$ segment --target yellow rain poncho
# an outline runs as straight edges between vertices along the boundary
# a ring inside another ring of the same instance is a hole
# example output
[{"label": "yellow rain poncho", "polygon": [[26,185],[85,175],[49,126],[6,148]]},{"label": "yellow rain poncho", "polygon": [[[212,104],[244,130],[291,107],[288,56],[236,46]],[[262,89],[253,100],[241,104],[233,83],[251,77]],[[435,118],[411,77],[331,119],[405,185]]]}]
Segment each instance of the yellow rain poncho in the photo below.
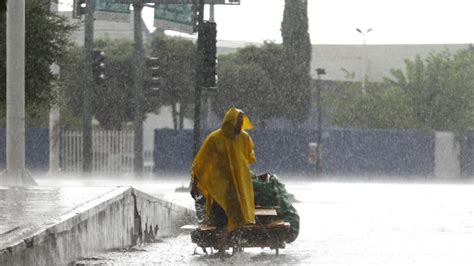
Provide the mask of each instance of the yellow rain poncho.
[{"label": "yellow rain poncho", "polygon": [[[255,222],[255,215],[254,196],[252,183],[249,166],[256,162],[252,139],[245,130],[254,128],[247,116],[240,110],[232,107],[225,115],[221,128],[216,130],[209,135],[204,142],[194,160],[192,168],[192,175],[200,191],[206,199],[206,210],[208,217],[211,215],[211,209],[213,201],[219,204],[225,212],[228,219],[227,228],[230,232],[242,225]],[[239,113],[243,113],[243,120],[242,129],[239,134],[234,133]]]}]

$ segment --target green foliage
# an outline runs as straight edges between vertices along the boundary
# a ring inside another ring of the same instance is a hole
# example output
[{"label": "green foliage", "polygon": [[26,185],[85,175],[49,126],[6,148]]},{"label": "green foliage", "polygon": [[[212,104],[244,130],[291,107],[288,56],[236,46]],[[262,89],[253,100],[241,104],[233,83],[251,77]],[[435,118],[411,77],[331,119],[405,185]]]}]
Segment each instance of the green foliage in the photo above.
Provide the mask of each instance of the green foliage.
[{"label": "green foliage", "polygon": [[168,37],[159,32],[154,34],[148,46],[149,52],[152,57],[158,57],[160,71],[159,76],[161,81],[160,94],[160,104],[165,105],[172,106],[173,110],[172,116],[175,123],[175,128],[183,128],[184,117],[191,117],[194,104],[194,91],[196,75],[196,54],[197,46],[192,41],[177,37]]},{"label": "green foliage", "polygon": [[224,114],[229,108],[234,106],[242,109],[251,117],[253,122],[257,124],[262,124],[264,120],[271,115],[272,94],[267,93],[271,90],[271,83],[269,78],[263,70],[258,66],[254,64],[236,64],[231,60],[223,60],[219,65],[219,92],[216,96],[212,105],[217,114]]},{"label": "green foliage", "polygon": [[[197,47],[192,41],[177,37],[169,37],[159,34],[154,34],[149,45],[150,52],[150,56],[159,58],[158,59],[160,71],[159,76],[163,85],[164,96],[176,95],[178,102],[186,100],[186,94],[189,94],[194,91],[195,80],[196,52]],[[169,99],[167,103],[174,101],[173,97],[165,97]]]},{"label": "green foliage", "polygon": [[452,131],[457,132],[474,126],[474,75],[474,49],[470,47],[453,55],[447,51],[431,54],[425,60],[418,56],[411,60],[405,60],[405,70],[392,70],[392,78],[385,78],[384,83],[368,83],[367,95],[363,94],[359,83],[353,83],[340,84],[341,91],[328,93],[326,104],[332,107],[333,124],[344,127],[381,128],[398,128],[402,129],[409,128],[438,131]]},{"label": "green foliage", "polygon": [[[92,107],[94,116],[99,122],[102,127],[106,129],[114,129],[119,130],[124,122],[132,122],[134,118],[134,69],[131,58],[121,58],[120,56],[117,58],[111,57],[107,59],[107,66],[105,74],[106,78],[104,84],[97,85],[93,95]],[[150,98],[146,98],[145,101],[145,112],[151,111],[149,102]]]},{"label": "green foliage", "polygon": [[361,84],[353,82],[339,82],[340,91],[334,92],[325,92],[323,98],[326,109],[331,109],[332,124],[341,127],[366,128],[384,128],[382,129],[397,128],[404,129],[413,127],[415,122],[412,116],[410,107],[403,91],[396,87],[392,86],[382,86],[381,84],[371,83],[366,84],[367,93],[365,96],[362,92]]},{"label": "green foliage", "polygon": [[218,90],[212,104],[214,111],[218,114],[224,114],[227,109],[233,106],[240,108],[249,114],[253,122],[263,127],[266,119],[277,117],[284,115],[281,105],[285,100],[280,96],[282,91],[283,75],[284,70],[281,66],[283,58],[283,55],[281,46],[273,43],[264,43],[263,47],[249,46],[238,49],[236,53],[219,56],[219,62],[217,70],[219,79],[218,86]]},{"label": "green foliage", "polygon": [[[133,62],[133,42],[126,39],[116,39],[105,38],[95,41],[94,46],[96,50],[104,51],[106,58],[105,62],[106,67],[105,72],[105,83],[96,85],[93,94],[92,106],[93,114],[103,128],[118,130],[122,127],[123,123],[132,122],[134,118],[134,82],[135,68]],[[154,108],[151,107],[153,99],[152,97],[145,98],[144,107],[145,113],[151,112]],[[143,93],[147,94],[146,89]]]},{"label": "green foliage", "polygon": [[419,56],[413,60],[406,60],[406,75],[400,71],[393,71],[395,79],[386,81],[395,85],[404,91],[413,110],[413,115],[422,128],[431,130],[444,131],[448,130],[457,132],[465,128],[473,126],[472,112],[474,111],[473,101],[474,93],[474,78],[472,75],[474,67],[474,50],[471,48],[460,52],[454,56],[447,51],[431,54],[423,61]]},{"label": "green foliage", "polygon": [[94,46],[96,50],[104,51],[106,56],[106,57],[110,57],[119,60],[130,60],[133,56],[134,47],[133,46],[133,42],[127,39],[112,39],[107,37],[94,41]]},{"label": "green foliage", "polygon": [[[136,69],[133,60],[133,44],[130,40],[105,38],[96,41],[94,45],[95,49],[104,51],[106,55],[105,63],[106,67],[105,74],[106,78],[103,84],[95,85],[92,98],[92,111],[93,115],[104,129],[120,129],[124,123],[133,121],[134,107],[134,77]],[[154,57],[158,57],[159,61],[161,86],[159,93],[153,92],[150,87],[144,87],[144,107],[145,113],[157,112],[162,105],[180,105],[180,113],[175,115],[180,117],[180,123],[181,128],[184,114],[192,108],[195,74],[195,45],[190,41],[179,38],[173,38],[155,34],[149,44],[149,53]],[[82,100],[83,82],[86,78],[84,62],[84,52],[78,47],[70,50],[70,57],[63,61],[64,74],[62,76],[64,87],[65,114],[77,114],[79,120],[82,112]],[[145,79],[149,76],[145,73]]]},{"label": "green foliage", "polygon": [[6,12],[7,6],[7,0],[0,0],[0,17],[1,19],[1,15]]},{"label": "green foliage", "polygon": [[[106,58],[104,62],[106,66],[105,71],[105,79],[104,83],[94,85],[92,92],[91,102],[92,113],[95,118],[103,128],[111,130],[117,130],[121,128],[124,123],[133,121],[134,103],[134,76],[135,70],[132,57],[133,55],[133,43],[125,39],[115,39],[105,38],[96,41],[94,44],[95,49],[105,52]],[[72,114],[76,114],[76,120],[80,120],[83,106],[83,100],[84,82],[87,78],[87,75],[84,58],[84,51],[80,48],[76,47],[69,50],[69,57],[61,62],[61,75],[63,91],[63,100],[64,104],[61,112],[67,117]],[[145,112],[152,112],[157,108],[156,101],[156,97],[149,96],[149,92],[145,90],[144,94],[150,97],[145,97],[144,108]],[[73,127],[77,126],[77,122],[69,121],[73,123],[65,125]]]},{"label": "green foliage", "polygon": [[[26,2],[25,12],[26,18],[25,55],[25,85],[26,121],[28,126],[46,126],[47,122],[50,105],[56,103],[58,95],[51,85],[55,78],[50,69],[50,65],[65,55],[67,49],[71,44],[69,37],[70,33],[77,27],[73,25],[68,24],[67,19],[52,12],[44,8],[41,1],[34,0]],[[0,102],[3,118],[5,113],[6,95],[6,24],[5,17],[0,17],[0,63],[0,89],[3,93],[0,96]]]},{"label": "green foliage", "polygon": [[285,82],[283,86],[284,90],[282,95],[285,100],[281,105],[290,120],[294,122],[305,122],[311,105],[310,98],[310,74],[311,46],[308,28],[307,1],[303,1],[285,0],[285,6],[281,28],[283,43],[284,58],[282,65],[285,70],[283,73]]}]

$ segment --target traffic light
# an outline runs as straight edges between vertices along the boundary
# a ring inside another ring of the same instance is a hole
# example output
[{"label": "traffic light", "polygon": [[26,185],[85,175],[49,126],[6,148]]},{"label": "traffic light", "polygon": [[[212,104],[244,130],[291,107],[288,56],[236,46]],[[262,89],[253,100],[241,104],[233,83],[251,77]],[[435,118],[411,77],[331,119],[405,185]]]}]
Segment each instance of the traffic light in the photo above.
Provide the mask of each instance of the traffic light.
[{"label": "traffic light", "polygon": [[217,42],[216,38],[217,36],[216,23],[212,22],[204,21],[199,30],[198,41],[198,48],[201,53],[200,72],[202,81],[200,86],[207,87],[216,87],[216,54],[217,50],[216,43]]},{"label": "traffic light", "polygon": [[154,57],[149,57],[147,58],[146,59],[146,64],[147,70],[145,74],[146,86],[148,88],[152,90],[153,91],[158,91],[160,86],[159,70],[160,70],[159,66],[159,62],[158,58]]},{"label": "traffic light", "polygon": [[72,17],[77,19],[78,17],[80,20],[81,16],[81,15],[85,15],[87,11],[87,0],[73,0],[73,15]]},{"label": "traffic light", "polygon": [[93,77],[94,81],[96,84],[100,84],[104,82],[105,78],[105,73],[104,75],[105,69],[105,64],[104,62],[106,58],[104,52],[99,50],[93,50],[92,66],[93,70]]}]

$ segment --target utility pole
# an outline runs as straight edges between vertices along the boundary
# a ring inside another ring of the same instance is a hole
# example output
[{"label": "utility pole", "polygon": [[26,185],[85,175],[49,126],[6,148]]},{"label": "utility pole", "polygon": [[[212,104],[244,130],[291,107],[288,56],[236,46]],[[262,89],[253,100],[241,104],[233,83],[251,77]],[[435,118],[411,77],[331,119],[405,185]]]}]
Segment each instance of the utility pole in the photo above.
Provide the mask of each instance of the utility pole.
[{"label": "utility pole", "polygon": [[7,28],[6,41],[7,73],[6,112],[6,143],[7,161],[6,170],[0,175],[0,184],[8,186],[20,186],[37,185],[25,167],[25,31],[25,0],[11,0],[7,2],[7,16],[6,20]]},{"label": "utility pole", "polygon": [[82,163],[82,170],[84,175],[89,175],[92,171],[92,131],[91,94],[94,86],[95,86],[93,78],[93,61],[94,17],[94,8],[95,0],[87,0],[86,7],[84,33],[84,37],[85,67],[87,75],[86,83],[82,91],[83,101],[82,124],[82,131],[83,135],[82,146],[82,152],[83,156]]},{"label": "utility pole", "polygon": [[144,107],[143,109],[144,95],[143,89],[144,85],[143,77],[144,69],[144,56],[141,17],[143,4],[133,4],[134,12],[134,55],[133,59],[136,70],[135,71],[134,84],[135,88],[134,99],[134,174],[137,176],[142,176],[143,172],[143,129]]},{"label": "utility pole", "polygon": [[[59,105],[55,104],[50,107],[49,118],[49,174],[54,175],[58,174],[60,167],[60,116]],[[54,75],[59,76],[60,74],[59,66],[57,64],[53,63],[50,68]],[[58,86],[56,81],[55,82],[52,84],[56,90]]]},{"label": "utility pole", "polygon": [[360,33],[363,37],[363,54],[364,59],[363,68],[362,86],[362,90],[364,95],[366,94],[366,82],[368,79],[368,67],[369,63],[368,58],[366,46],[366,35],[373,30],[370,27],[368,30],[364,31],[358,28],[356,28],[356,31]]},{"label": "utility pole", "polygon": [[[211,123],[212,104],[211,106],[211,95],[212,91],[210,90],[208,90],[206,100],[207,100],[206,104],[207,109],[206,114],[206,125],[209,130]],[[210,4],[209,7],[209,22],[215,22],[215,16],[214,9],[215,5],[214,4]]]},{"label": "utility pole", "polygon": [[215,5],[211,3],[210,6],[209,13],[210,11],[209,17],[209,21],[211,22],[215,22],[214,9],[214,7]]},{"label": "utility pole", "polygon": [[[194,142],[193,153],[193,157],[195,157],[199,150],[200,126],[200,118],[201,100],[203,80],[202,73],[201,69],[203,60],[203,51],[198,43],[198,48],[197,52],[198,60],[196,65],[197,67],[196,72],[197,74],[195,88],[195,104],[194,131],[193,138]],[[204,0],[198,0],[197,13],[198,11],[198,41],[201,36],[202,32],[201,27],[203,27]]]},{"label": "utility pole", "polygon": [[[50,107],[49,118],[49,169],[48,173],[51,175],[55,175],[59,173],[60,165],[60,116],[59,105],[55,104]],[[53,12],[58,13],[58,3],[53,1],[46,1],[48,5],[49,10]],[[51,72],[56,76],[59,77],[60,73],[60,68],[55,62],[50,67]],[[50,85],[54,86],[54,89],[57,90],[58,85],[56,81],[55,81]]]}]

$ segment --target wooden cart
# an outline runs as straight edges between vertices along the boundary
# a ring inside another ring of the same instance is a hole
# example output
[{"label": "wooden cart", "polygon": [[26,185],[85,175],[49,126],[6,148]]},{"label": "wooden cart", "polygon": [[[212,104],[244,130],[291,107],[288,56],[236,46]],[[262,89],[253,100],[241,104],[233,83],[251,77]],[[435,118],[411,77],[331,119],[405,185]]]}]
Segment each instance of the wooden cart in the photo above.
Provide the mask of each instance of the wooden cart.
[{"label": "wooden cart", "polygon": [[[256,217],[256,224],[246,225],[228,235],[225,246],[233,249],[233,254],[237,252],[242,252],[245,247],[257,247],[274,249],[277,255],[279,254],[279,249],[284,248],[287,241],[291,238],[290,233],[290,223],[283,221],[274,219],[277,214],[277,209],[273,208],[269,209],[256,207],[255,213]],[[205,225],[197,225],[195,226],[185,226],[184,229],[191,229],[191,236],[192,242],[196,244],[200,247],[207,253],[207,248],[219,249],[218,236],[218,231],[215,226]],[[221,253],[226,251],[220,250]]]}]

